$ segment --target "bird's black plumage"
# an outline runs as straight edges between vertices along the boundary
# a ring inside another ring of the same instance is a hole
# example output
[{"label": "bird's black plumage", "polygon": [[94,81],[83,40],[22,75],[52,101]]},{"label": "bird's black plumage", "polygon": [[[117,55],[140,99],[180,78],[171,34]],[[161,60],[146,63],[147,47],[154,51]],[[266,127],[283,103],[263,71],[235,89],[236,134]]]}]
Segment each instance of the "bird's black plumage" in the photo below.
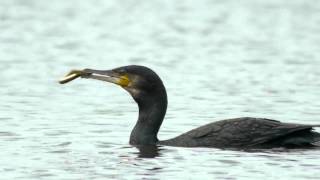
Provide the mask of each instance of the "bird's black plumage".
[{"label": "bird's black plumage", "polygon": [[262,148],[285,147],[303,147],[312,146],[312,144],[320,140],[320,133],[311,132],[313,126],[309,125],[282,123],[278,121],[268,119],[244,117],[240,118],[224,120],[208,124],[192,130],[175,138],[159,142],[160,144],[193,147],[201,146],[204,147],[218,147],[223,148],[227,147],[234,148]]},{"label": "bird's black plumage", "polygon": [[246,149],[251,148],[296,147],[310,147],[320,142],[320,133],[314,132],[312,127],[320,127],[319,125],[309,125],[284,123],[274,120],[259,118],[252,118],[248,117],[231,119],[214,122],[192,130],[172,139],[161,141],[158,140],[157,135],[165,115],[167,107],[167,96],[165,88],[159,76],[149,68],[142,66],[131,65],[122,67],[107,71],[103,71],[88,69],[83,70],[81,77],[101,80],[114,83],[120,85],[129,92],[137,103],[139,108],[139,118],[134,128],[131,133],[130,140],[130,144],[137,145],[163,145],[189,147],[206,147],[229,148],[242,148]]}]

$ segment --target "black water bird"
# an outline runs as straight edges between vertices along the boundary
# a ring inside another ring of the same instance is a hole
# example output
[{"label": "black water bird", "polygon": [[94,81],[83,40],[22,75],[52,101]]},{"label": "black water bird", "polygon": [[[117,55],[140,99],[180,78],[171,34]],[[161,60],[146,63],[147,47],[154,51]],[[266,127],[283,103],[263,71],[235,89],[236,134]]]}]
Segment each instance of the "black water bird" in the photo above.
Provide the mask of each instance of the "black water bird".
[{"label": "black water bird", "polygon": [[239,148],[243,149],[284,147],[289,148],[299,148],[314,147],[320,145],[320,133],[313,131],[313,127],[320,127],[320,125],[311,125],[287,123],[282,123],[278,121],[269,119],[244,117],[240,118],[230,119],[214,122],[194,129],[174,138],[167,140],[159,141],[157,137],[158,132],[166,113],[167,105],[167,93],[162,81],[156,73],[147,67],[134,65],[130,65],[109,70],[100,70],[86,69],[72,72],[83,78],[94,79],[113,83],[119,85],[129,92],[138,105],[139,109],[139,116],[135,126],[130,135],[130,144],[135,145],[162,145],[188,147],[205,147],[228,148]]}]

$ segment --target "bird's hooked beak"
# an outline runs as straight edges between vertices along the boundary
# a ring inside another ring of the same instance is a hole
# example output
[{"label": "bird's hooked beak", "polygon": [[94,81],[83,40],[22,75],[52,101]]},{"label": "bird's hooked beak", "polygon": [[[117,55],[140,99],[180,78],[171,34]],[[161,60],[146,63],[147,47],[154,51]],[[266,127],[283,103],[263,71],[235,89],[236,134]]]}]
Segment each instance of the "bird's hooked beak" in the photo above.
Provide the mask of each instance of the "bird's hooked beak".
[{"label": "bird's hooked beak", "polygon": [[64,84],[69,82],[79,77],[99,80],[112,83],[125,87],[129,86],[130,82],[130,80],[127,74],[120,74],[115,72],[111,70],[97,70],[89,69],[85,69],[83,70],[73,70],[69,73],[63,78],[59,81],[60,84]]}]

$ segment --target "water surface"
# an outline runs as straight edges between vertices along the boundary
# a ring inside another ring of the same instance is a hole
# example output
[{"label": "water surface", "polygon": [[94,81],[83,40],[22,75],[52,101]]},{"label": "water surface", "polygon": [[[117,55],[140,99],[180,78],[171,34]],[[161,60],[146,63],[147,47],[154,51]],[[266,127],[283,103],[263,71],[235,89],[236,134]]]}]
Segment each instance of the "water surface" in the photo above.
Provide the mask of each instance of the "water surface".
[{"label": "water surface", "polygon": [[320,179],[320,151],[280,151],[248,152],[203,148],[187,148],[165,147],[139,149],[128,145],[128,138],[137,118],[137,106],[127,93],[114,85],[94,81],[78,80],[64,86],[58,85],[57,80],[71,69],[84,68],[108,69],[129,64],[138,64],[152,67],[162,78],[168,91],[169,103],[167,115],[159,134],[160,139],[170,138],[198,126],[222,119],[246,116],[271,118],[287,122],[313,124],[320,123],[320,67],[320,5],[319,1],[285,0],[277,0],[213,1],[180,1],[160,0],[148,1],[128,0],[124,1],[108,0],[79,1],[3,0],[0,4],[0,72],[1,77],[0,90],[1,99],[0,112],[0,142],[1,156],[0,167],[1,179],[187,179]]}]

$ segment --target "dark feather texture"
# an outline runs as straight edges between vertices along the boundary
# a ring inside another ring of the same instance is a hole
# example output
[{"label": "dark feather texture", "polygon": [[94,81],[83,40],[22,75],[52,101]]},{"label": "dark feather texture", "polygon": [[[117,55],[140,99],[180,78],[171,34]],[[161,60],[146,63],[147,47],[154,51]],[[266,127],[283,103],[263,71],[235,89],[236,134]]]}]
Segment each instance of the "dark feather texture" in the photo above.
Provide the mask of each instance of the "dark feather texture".
[{"label": "dark feather texture", "polygon": [[312,128],[317,126],[286,123],[282,123],[278,121],[268,119],[244,117],[245,118],[240,118],[224,120],[208,124],[187,132],[175,138],[164,141],[160,141],[159,144],[166,145],[193,147],[218,147],[225,148],[223,147],[240,148],[259,148],[282,147],[291,147],[308,146],[319,141],[320,134],[312,131]]}]

